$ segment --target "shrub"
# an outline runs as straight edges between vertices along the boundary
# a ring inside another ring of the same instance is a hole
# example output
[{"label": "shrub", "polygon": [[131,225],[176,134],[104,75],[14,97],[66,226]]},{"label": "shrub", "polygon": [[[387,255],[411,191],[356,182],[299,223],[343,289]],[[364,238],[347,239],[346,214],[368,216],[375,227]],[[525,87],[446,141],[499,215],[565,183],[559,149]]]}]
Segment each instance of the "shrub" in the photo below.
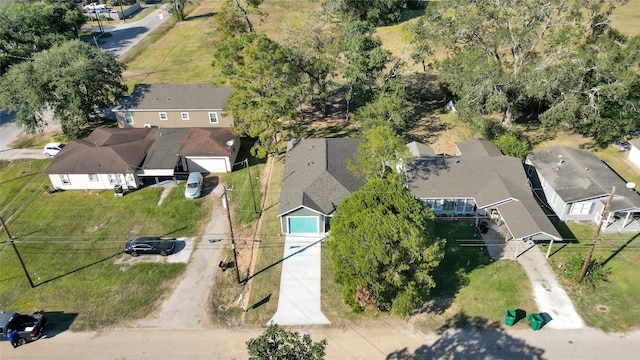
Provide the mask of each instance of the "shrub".
[{"label": "shrub", "polygon": [[[599,258],[592,258],[589,263],[582,284],[594,290],[601,282],[607,282],[611,273],[611,268],[604,265],[603,261]],[[573,282],[577,282],[581,273],[585,258],[583,255],[576,255],[561,264],[563,269],[562,272],[565,277]]]}]

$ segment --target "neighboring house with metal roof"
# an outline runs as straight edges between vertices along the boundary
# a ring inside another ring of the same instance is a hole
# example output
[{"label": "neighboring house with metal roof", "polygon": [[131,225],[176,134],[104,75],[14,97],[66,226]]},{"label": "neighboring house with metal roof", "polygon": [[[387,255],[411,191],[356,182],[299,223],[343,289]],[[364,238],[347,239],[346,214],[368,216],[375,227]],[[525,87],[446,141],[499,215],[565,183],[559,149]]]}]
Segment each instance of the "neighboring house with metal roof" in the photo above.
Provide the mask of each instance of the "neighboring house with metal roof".
[{"label": "neighboring house with metal roof", "polygon": [[630,142],[631,148],[628,153],[627,160],[633,165],[634,165],[637,172],[640,173],[640,137],[628,141]]},{"label": "neighboring house with metal roof", "polygon": [[317,139],[294,139],[289,142],[286,157],[279,204],[278,215],[281,221],[281,229],[283,234],[292,234],[307,233],[320,234],[329,231],[330,220],[341,200],[349,196],[365,184],[365,179],[356,176],[347,170],[347,164],[357,150],[359,139],[343,138],[321,138]]},{"label": "neighboring house with metal roof", "polygon": [[502,221],[508,230],[508,236],[515,240],[562,240],[561,236],[534,198],[520,159],[503,155],[495,145],[488,141],[480,139],[472,139],[457,144],[457,156],[425,156],[414,159],[413,167],[407,171],[407,185],[412,194],[430,207],[438,218],[466,218],[475,219],[476,226],[480,218],[489,217]]},{"label": "neighboring house with metal roof", "polygon": [[84,140],[73,140],[58,153],[51,164],[44,171],[49,177],[53,188],[65,190],[113,189],[115,185],[120,185],[125,189],[137,189],[145,178],[154,178],[157,183],[160,178],[171,178],[175,181],[178,175],[194,171],[215,173],[231,171],[239,150],[239,138],[231,133],[229,128],[194,128],[143,129],[97,128]]},{"label": "neighboring house with metal roof", "polygon": [[233,120],[231,115],[224,111],[232,91],[232,87],[216,87],[206,84],[136,84],[131,95],[118,99],[115,106],[112,110],[116,115],[119,127],[126,128],[160,127],[165,128],[210,127],[233,127]]},{"label": "neighboring house with metal roof", "polygon": [[598,223],[614,187],[615,191],[609,210],[608,215],[603,224],[602,231],[640,232],[640,225],[636,219],[640,216],[640,196],[636,190],[637,184],[627,183],[591,152],[564,146],[554,146],[535,151],[528,155],[525,163],[532,186],[540,196],[562,221],[588,221]]}]

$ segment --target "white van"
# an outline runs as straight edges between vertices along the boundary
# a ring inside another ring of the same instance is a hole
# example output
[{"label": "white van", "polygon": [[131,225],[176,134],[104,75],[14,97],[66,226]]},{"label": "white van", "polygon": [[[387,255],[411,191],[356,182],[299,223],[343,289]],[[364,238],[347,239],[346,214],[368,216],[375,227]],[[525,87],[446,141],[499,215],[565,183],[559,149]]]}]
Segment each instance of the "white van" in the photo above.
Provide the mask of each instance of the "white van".
[{"label": "white van", "polygon": [[203,177],[201,173],[197,172],[191,172],[188,177],[185,188],[185,197],[188,199],[194,199],[200,196],[203,182]]}]

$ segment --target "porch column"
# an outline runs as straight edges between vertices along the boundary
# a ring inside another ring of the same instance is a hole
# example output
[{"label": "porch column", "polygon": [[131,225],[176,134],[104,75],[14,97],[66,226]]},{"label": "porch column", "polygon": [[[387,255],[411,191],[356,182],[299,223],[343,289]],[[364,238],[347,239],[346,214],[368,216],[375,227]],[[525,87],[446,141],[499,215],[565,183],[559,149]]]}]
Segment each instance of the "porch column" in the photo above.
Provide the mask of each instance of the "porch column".
[{"label": "porch column", "polygon": [[475,216],[475,225],[477,228],[479,221],[479,213],[480,212],[476,211]]},{"label": "porch column", "polygon": [[621,231],[628,225],[628,221],[631,213],[631,211],[628,211],[623,222],[621,228],[620,226],[619,231]]},{"label": "porch column", "polygon": [[551,249],[554,242],[554,239],[552,238],[549,244],[549,245],[546,255],[546,259],[548,259],[550,255]]},{"label": "porch column", "polygon": [[605,224],[603,225],[603,229],[606,229],[611,223],[611,219],[613,216],[614,215],[613,212],[609,212],[607,216],[607,218]]},{"label": "porch column", "polygon": [[523,241],[521,240],[517,240],[518,242],[514,255],[514,259],[517,259],[518,255],[519,249],[520,246]]}]

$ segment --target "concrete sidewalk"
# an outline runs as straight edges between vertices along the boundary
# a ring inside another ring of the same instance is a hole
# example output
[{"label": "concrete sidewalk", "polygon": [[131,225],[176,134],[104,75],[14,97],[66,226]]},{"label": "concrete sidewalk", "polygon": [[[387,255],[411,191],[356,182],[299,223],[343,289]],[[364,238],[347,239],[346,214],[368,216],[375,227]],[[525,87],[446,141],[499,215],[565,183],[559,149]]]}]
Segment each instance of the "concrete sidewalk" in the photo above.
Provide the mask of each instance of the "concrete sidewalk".
[{"label": "concrete sidewalk", "polygon": [[505,242],[504,229],[491,227],[488,232],[482,236],[492,259],[516,259],[523,267],[532,285],[533,295],[539,311],[545,319],[545,327],[557,329],[581,329],[585,326],[583,321],[576,311],[572,301],[557,280],[545,257],[537,246],[532,242],[511,241]]},{"label": "concrete sidewalk", "polygon": [[330,323],[321,310],[321,243],[323,236],[297,236],[287,235],[285,241],[285,248],[284,252],[277,312],[269,322],[281,325],[313,325]]}]

